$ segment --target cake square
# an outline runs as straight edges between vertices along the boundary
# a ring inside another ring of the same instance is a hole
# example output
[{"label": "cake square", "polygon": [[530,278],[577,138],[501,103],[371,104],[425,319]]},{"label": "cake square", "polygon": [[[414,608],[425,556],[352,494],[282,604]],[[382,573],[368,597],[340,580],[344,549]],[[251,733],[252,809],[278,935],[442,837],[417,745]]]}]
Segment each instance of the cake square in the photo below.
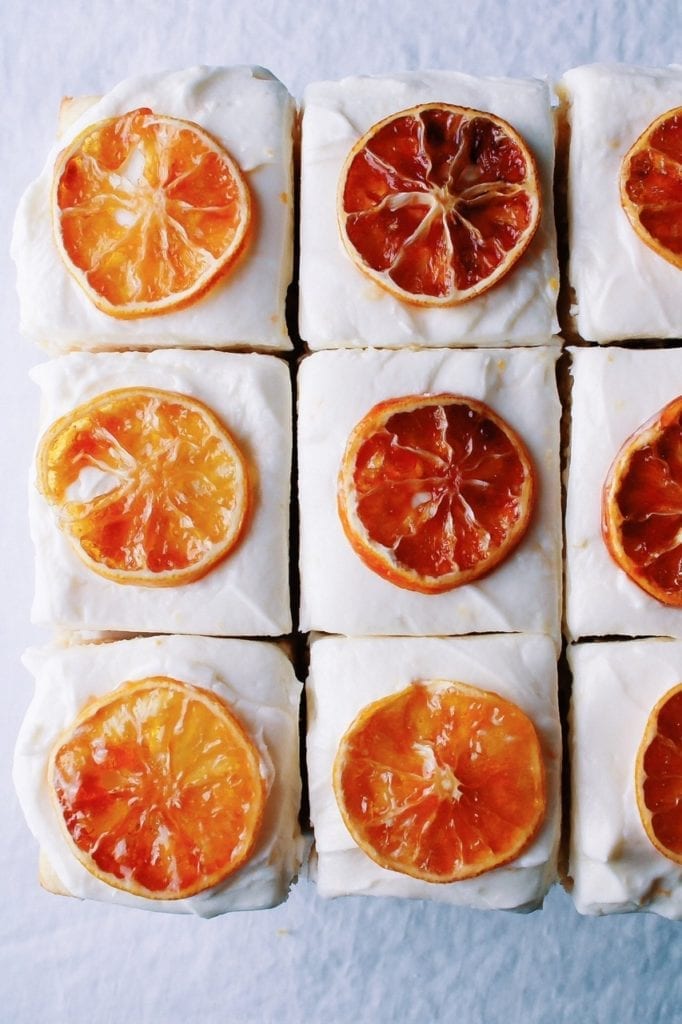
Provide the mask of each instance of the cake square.
[{"label": "cake square", "polygon": [[681,337],[682,333],[682,300],[680,296],[680,270],[652,250],[637,234],[621,206],[620,182],[622,160],[639,137],[658,116],[679,105],[682,92],[682,70],[678,68],[652,69],[618,65],[596,65],[571,69],[562,78],[559,89],[565,97],[570,128],[570,148],[568,174],[569,279],[575,294],[577,329],[584,339],[601,343],[621,339]]},{"label": "cake square", "polygon": [[664,604],[640,588],[612,558],[602,536],[602,492],[610,467],[621,447],[632,434],[679,394],[679,383],[682,372],[682,351],[673,349],[644,351],[611,348],[607,349],[570,349],[572,364],[572,419],[566,514],[566,615],[569,638],[616,635],[637,636],[655,635],[682,636],[682,610]]},{"label": "cake square", "polygon": [[178,393],[203,402],[227,428],[246,459],[252,496],[250,513],[238,545],[201,578],[176,586],[141,585],[104,578],[81,559],[45,497],[38,490],[35,460],[31,478],[29,512],[36,553],[36,591],[33,609],[33,621],[65,628],[133,632],[180,632],[212,635],[277,636],[291,631],[288,552],[291,450],[292,443],[291,390],[288,366],[275,356],[174,350],[145,353],[73,354],[35,368],[33,377],[43,392],[39,437],[56,420],[98,395],[122,388],[143,387]]},{"label": "cake square", "polygon": [[[301,164],[300,333],[311,349],[376,346],[397,348],[415,345],[423,347],[451,346],[548,344],[558,327],[555,311],[559,279],[553,209],[554,126],[548,86],[542,81],[480,78],[448,71],[429,71],[374,77],[365,76],[308,85],[304,95]],[[544,212],[535,239],[512,272],[487,292],[457,306],[423,307],[403,302],[372,281],[353,264],[342,243],[337,223],[337,192],[340,174],[349,151],[366,131],[389,115],[428,102],[442,102],[492,113],[509,122],[528,144],[538,164]]]},{"label": "cake square", "polygon": [[[25,654],[25,664],[35,678],[35,692],[18,737],[14,762],[14,781],[25,816],[48,866],[46,883],[74,896],[147,909],[211,917],[228,911],[267,908],[284,901],[302,860],[303,847],[298,821],[301,787],[299,770],[298,711],[301,687],[287,658],[276,645],[258,642],[175,635],[31,650]],[[220,884],[189,897],[171,900],[147,898],[119,889],[90,873],[69,848],[47,788],[47,764],[53,745],[87,702],[118,688],[127,681],[164,676],[204,689],[227,701],[251,736],[266,767],[268,792],[262,823],[253,853],[245,864]]]},{"label": "cake square", "polygon": [[594,914],[646,910],[674,919],[682,918],[682,867],[666,857],[652,845],[640,820],[635,791],[635,763],[649,715],[659,699],[682,679],[682,642],[662,639],[570,645],[567,656],[573,673],[573,687],[570,736],[572,801],[569,873],[573,881],[572,896],[579,913]]},{"label": "cake square", "polygon": [[[299,371],[299,462],[301,629],[352,635],[449,635],[491,631],[548,633],[559,643],[561,584],[561,525],[559,465],[559,406],[555,378],[556,349],[541,348],[520,350],[418,351],[395,352],[370,350],[315,353],[303,361]],[[397,586],[366,566],[347,539],[337,509],[338,476],[349,435],[357,423],[378,403],[399,395],[454,393],[484,402],[520,435],[532,458],[538,479],[536,506],[527,533],[517,548],[487,575],[443,593],[420,593]]]},{"label": "cake square", "polygon": [[[283,85],[264,69],[255,67],[213,68],[197,67],[171,73],[130,78],[87,107],[65,131],[50,153],[41,176],[25,191],[16,216],[12,249],[17,268],[22,332],[51,352],[60,353],[76,349],[102,350],[161,347],[250,348],[275,351],[291,349],[285,322],[285,299],[293,268],[293,129],[296,106]],[[150,108],[155,112],[198,124],[229,152],[246,177],[256,212],[256,223],[241,261],[193,303],[181,309],[135,319],[118,319],[99,310],[70,274],[55,243],[51,205],[53,170],[60,151],[90,125],[141,108]]]},{"label": "cake square", "polygon": [[[556,654],[549,638],[530,635],[456,638],[317,638],[311,645],[311,667],[306,685],[308,716],[307,755],[311,815],[315,836],[315,872],[318,891],[323,897],[357,894],[429,899],[478,908],[530,910],[540,904],[548,888],[556,879],[560,821],[561,734],[557,703]],[[356,844],[343,820],[336,801],[332,781],[332,768],[341,738],[361,710],[370,703],[409,687],[412,682],[431,679],[460,681],[513,701],[531,718],[540,739],[546,773],[547,812],[537,836],[514,861],[475,877],[447,883],[434,883],[381,867]]]}]

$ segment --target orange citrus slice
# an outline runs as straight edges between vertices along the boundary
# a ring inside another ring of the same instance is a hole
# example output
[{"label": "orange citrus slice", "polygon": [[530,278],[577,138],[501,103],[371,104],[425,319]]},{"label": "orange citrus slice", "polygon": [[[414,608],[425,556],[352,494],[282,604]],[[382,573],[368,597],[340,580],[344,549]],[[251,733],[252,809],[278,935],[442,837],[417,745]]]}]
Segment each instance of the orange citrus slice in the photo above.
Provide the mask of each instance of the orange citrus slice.
[{"label": "orange citrus slice", "polygon": [[626,440],[610,468],[602,493],[602,534],[613,559],[639,587],[666,605],[682,606],[682,397],[678,397],[657,413]]},{"label": "orange citrus slice", "polygon": [[127,683],[87,705],[59,739],[50,756],[48,771],[51,796],[73,853],[89,872],[115,888],[152,899],[181,899],[216,885],[244,864],[252,852],[263,817],[266,792],[259,754],[250,736],[225,702],[212,693],[166,677],[153,677]]},{"label": "orange citrus slice", "polygon": [[424,306],[444,306],[461,303],[479,295],[503,279],[525,252],[539,224],[542,204],[536,163],[525,142],[509,124],[492,114],[442,103],[430,103],[399,112],[374,125],[354,146],[341,173],[338,195],[338,217],[341,235],[347,251],[359,269],[401,300]]},{"label": "orange citrus slice", "polygon": [[116,582],[150,586],[175,586],[199,579],[230,553],[243,534],[249,507],[249,484],[245,459],[230,434],[205,405],[185,395],[142,387],[121,389],[100,394],[56,421],[43,437],[38,451],[38,486],[57,513],[59,524],[86,565],[93,571]]},{"label": "orange citrus slice", "polygon": [[636,792],[639,811],[642,822],[650,841],[663,855],[682,865],[682,682],[670,690],[660,699],[650,714],[637,757],[636,768]]},{"label": "orange citrus slice", "polygon": [[624,158],[621,169],[620,188],[622,206],[635,231],[642,241],[666,261],[678,267],[682,267],[682,106],[668,111],[653,121],[632,146]]},{"label": "orange citrus slice", "polygon": [[369,568],[399,587],[425,593],[440,593],[479,578],[500,563],[520,541],[529,524],[535,496],[535,474],[524,444],[515,432],[483,402],[450,394],[405,396],[379,403],[356,425],[348,441],[339,476],[338,508],[343,528],[353,548]]},{"label": "orange citrus slice", "polygon": [[141,109],[89,126],[62,152],[56,164],[52,200],[56,243],[66,266],[95,307],[116,318],[132,318],[164,313],[192,303],[235,263],[247,243],[251,218],[250,192],[242,173],[230,155],[198,125]]},{"label": "orange citrus slice", "polygon": [[418,683],[364,708],[342,738],[334,765],[334,789],[341,814],[355,842],[371,859],[386,868],[432,882],[450,882],[472,877],[514,860],[535,837],[546,812],[545,771],[539,740],[532,722],[519,707],[495,694],[462,683],[438,680]]}]

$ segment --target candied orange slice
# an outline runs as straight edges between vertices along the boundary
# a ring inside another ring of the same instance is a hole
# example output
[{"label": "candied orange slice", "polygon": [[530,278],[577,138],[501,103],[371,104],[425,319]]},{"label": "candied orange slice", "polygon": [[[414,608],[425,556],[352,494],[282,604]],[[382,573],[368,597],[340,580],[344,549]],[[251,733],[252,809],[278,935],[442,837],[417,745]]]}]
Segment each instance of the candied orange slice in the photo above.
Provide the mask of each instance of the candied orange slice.
[{"label": "candied orange slice", "polygon": [[116,582],[150,586],[175,586],[199,579],[230,553],[244,533],[249,506],[249,484],[245,459],[231,436],[207,406],[185,395],[142,387],[116,390],[98,395],[54,423],[41,440],[38,455],[38,486],[57,513],[59,524],[86,565],[95,572]]},{"label": "candied orange slice", "polygon": [[116,318],[134,318],[164,313],[193,303],[234,264],[247,243],[251,219],[251,198],[244,176],[232,157],[199,125],[141,109],[88,126],[61,154],[54,169],[53,216],[57,246],[70,273],[97,308]]},{"label": "candied orange slice", "polygon": [[364,707],[343,737],[334,764],[334,789],[341,814],[355,842],[374,861],[386,868],[431,882],[450,882],[472,877],[514,860],[534,838],[546,814],[545,770],[540,745],[533,723],[519,707],[495,694],[458,682],[438,680],[418,683]]},{"label": "candied orange slice", "polygon": [[632,146],[624,158],[621,169],[620,188],[622,206],[635,231],[642,241],[666,261],[678,267],[682,267],[682,106],[668,111],[653,121]]},{"label": "candied orange slice", "polygon": [[666,605],[682,606],[682,397],[678,397],[663,408],[626,440],[611,466],[602,492],[602,534],[613,559],[639,587]]},{"label": "candied orange slice", "polygon": [[442,103],[430,103],[399,112],[374,125],[356,144],[347,158],[339,181],[338,216],[341,235],[349,255],[362,272],[403,301],[424,306],[446,306],[470,300],[498,283],[522,257],[539,225],[542,204],[536,163],[525,142],[509,124],[492,114]]},{"label": "candied orange slice", "polygon": [[339,476],[338,509],[344,531],[354,550],[371,570],[404,589],[437,594],[479,578],[500,563],[520,541],[530,522],[535,497],[535,475],[528,452],[518,435],[484,403],[454,394],[397,397],[378,404],[356,425],[348,441]]},{"label": "candied orange slice", "polygon": [[60,737],[50,756],[48,771],[51,795],[73,853],[89,872],[115,888],[152,899],[181,899],[216,885],[240,868],[251,855],[262,822],[266,791],[259,753],[248,733],[224,701],[213,693],[167,677],[152,677],[126,683],[118,689],[88,703]]},{"label": "candied orange slice", "polygon": [[642,823],[651,842],[663,855],[682,865],[682,683],[671,689],[660,699],[651,712],[637,756],[635,781],[638,806]]}]

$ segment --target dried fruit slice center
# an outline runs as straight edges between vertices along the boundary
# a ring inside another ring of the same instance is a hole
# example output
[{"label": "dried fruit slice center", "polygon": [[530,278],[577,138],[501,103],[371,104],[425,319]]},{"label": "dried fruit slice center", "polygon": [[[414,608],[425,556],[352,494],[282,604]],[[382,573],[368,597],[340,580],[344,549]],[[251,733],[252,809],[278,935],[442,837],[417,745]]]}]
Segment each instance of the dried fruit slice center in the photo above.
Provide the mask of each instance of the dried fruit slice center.
[{"label": "dried fruit slice center", "polygon": [[537,833],[546,811],[545,776],[541,749],[533,723],[519,707],[495,694],[455,682],[431,681],[419,683],[364,708],[341,740],[334,767],[334,789],[343,818],[356,843],[380,866],[432,882],[448,882],[471,877],[506,863],[518,856]]},{"label": "dried fruit slice center", "polygon": [[447,394],[434,396],[409,396],[387,401],[373,408],[354,429],[347,445],[339,479],[338,504],[340,517],[348,539],[368,567],[400,587],[423,592],[441,592],[478,578],[502,561],[519,542],[529,524],[534,498],[534,472],[524,444],[511,428],[485,405],[472,399]]},{"label": "dried fruit slice center", "polygon": [[682,268],[682,106],[668,111],[655,120],[637,140],[625,156],[622,164],[620,185],[622,206],[635,231],[646,244],[668,262]]},{"label": "dried fruit slice center", "polygon": [[183,585],[204,575],[234,548],[245,526],[249,503],[249,488],[245,460],[229,433],[205,405],[187,396],[148,388],[128,388],[101,394],[56,422],[42,439],[38,457],[40,490],[58,513],[59,522],[81,558],[93,571],[121,583],[157,586]]},{"label": "dried fruit slice center", "polygon": [[180,899],[215,885],[239,868],[251,854],[262,819],[266,792],[258,750],[237,718],[217,695],[165,677],[154,677],[128,683],[87,706],[59,740],[51,756],[48,773],[53,799],[75,854],[91,873],[114,887],[148,898]]},{"label": "dried fruit slice center", "polygon": [[540,222],[541,204],[535,161],[521,137],[504,121],[488,113],[444,104],[428,104],[400,112],[375,125],[359,140],[347,160],[340,178],[338,212],[341,235],[351,257],[361,270],[402,300],[423,305],[448,305],[465,301],[487,290],[507,274],[525,251]]},{"label": "dried fruit slice center", "polygon": [[682,398],[676,398],[628,438],[614,460],[604,486],[602,500],[602,528],[605,541],[614,560],[640,587],[665,604],[682,606]]},{"label": "dried fruit slice center", "polygon": [[638,806],[642,822],[649,838],[655,847],[669,859],[682,864],[682,684],[679,684],[664,695],[651,712],[638,754],[636,768],[636,786]]},{"label": "dried fruit slice center", "polygon": [[226,151],[196,124],[140,109],[90,126],[61,154],[55,170],[53,209],[57,244],[68,268],[94,304],[108,314],[124,319],[161,313],[195,301],[238,257],[247,239],[251,216],[249,191],[240,169]]}]

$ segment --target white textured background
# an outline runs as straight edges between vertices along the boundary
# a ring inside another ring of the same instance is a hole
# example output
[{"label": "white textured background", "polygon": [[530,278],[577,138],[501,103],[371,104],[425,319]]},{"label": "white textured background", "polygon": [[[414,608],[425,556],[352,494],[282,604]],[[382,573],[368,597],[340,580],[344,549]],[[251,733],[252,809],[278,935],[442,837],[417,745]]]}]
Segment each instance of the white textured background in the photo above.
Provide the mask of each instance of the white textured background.
[{"label": "white textured background", "polygon": [[422,67],[455,68],[475,73],[556,76],[566,67],[597,60],[624,60],[657,65],[682,60],[682,27],[678,0],[556,0],[551,5],[530,0],[385,0],[306,3],[288,0],[142,0],[128,6],[112,0],[5,0],[0,17],[0,121],[2,369],[0,373],[2,502],[0,616],[3,710],[0,720],[0,1021],[7,1024],[119,1024],[214,1024],[391,1024],[459,1021],[463,1024],[676,1024],[682,1020],[682,927],[647,915],[581,920],[566,895],[553,889],[542,912],[526,917],[455,910],[428,904],[354,898],[324,904],[307,881],[298,883],[286,905],[274,910],[203,921],[104,907],[46,895],[36,886],[37,850],[20,814],[10,783],[11,748],[30,693],[30,682],[18,660],[23,647],[46,638],[28,625],[32,557],[26,520],[25,479],[37,417],[37,395],[25,376],[41,354],[19,338],[13,271],[7,252],[13,210],[23,185],[38,172],[53,135],[61,95],[103,92],[127,75],[197,63],[257,63],[270,67],[298,98],[308,80]]}]

